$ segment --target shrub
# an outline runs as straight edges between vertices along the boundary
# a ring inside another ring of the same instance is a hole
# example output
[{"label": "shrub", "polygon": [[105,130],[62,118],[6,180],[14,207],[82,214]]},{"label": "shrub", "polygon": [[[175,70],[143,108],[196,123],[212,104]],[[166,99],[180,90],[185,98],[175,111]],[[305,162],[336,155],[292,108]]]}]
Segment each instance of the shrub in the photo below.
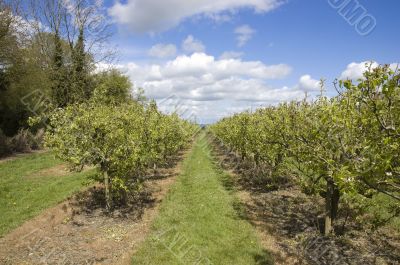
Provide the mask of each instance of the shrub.
[{"label": "shrub", "polygon": [[20,130],[19,130],[18,134],[11,138],[10,145],[11,150],[14,152],[27,152],[31,151],[31,143],[34,142],[34,137],[32,133],[28,130],[26,129],[22,129]]},{"label": "shrub", "polygon": [[43,148],[43,144],[44,140],[45,130],[42,128],[38,130],[35,135],[34,134],[31,140],[32,140],[30,144],[30,148],[33,150],[38,150]]}]

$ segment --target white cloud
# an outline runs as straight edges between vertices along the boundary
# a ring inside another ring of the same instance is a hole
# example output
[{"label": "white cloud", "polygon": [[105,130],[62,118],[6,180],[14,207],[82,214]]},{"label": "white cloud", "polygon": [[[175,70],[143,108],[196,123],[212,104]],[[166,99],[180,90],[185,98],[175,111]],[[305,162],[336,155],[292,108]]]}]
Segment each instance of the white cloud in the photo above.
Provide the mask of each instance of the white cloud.
[{"label": "white cloud", "polygon": [[300,79],[298,85],[297,84],[298,89],[305,91],[318,91],[320,88],[320,80],[313,79],[310,75],[303,75]]},{"label": "white cloud", "polygon": [[[204,53],[195,53],[189,56],[182,55],[164,63],[152,64],[143,64],[131,63],[115,66],[130,77],[135,86],[144,87],[147,97],[155,99],[162,105],[162,109],[172,111],[178,104],[185,117],[193,115],[197,116],[199,122],[211,122],[236,112],[265,105],[277,104],[279,102],[304,98],[304,90],[298,86],[288,87],[279,87],[271,86],[268,82],[286,77],[291,73],[291,67],[285,64],[269,65],[259,61],[245,61],[237,58],[219,59]],[[165,104],[164,98],[173,98],[169,104]]]},{"label": "white cloud", "polygon": [[266,13],[278,7],[287,1],[283,0],[198,0],[194,1],[182,0],[127,0],[126,4],[118,1],[109,9],[109,14],[114,18],[117,23],[127,26],[132,31],[138,33],[152,33],[164,31],[176,26],[185,19],[195,16],[201,16],[207,18],[215,19],[222,21],[229,19],[228,12],[233,13],[238,10],[244,8],[248,8],[252,9],[257,13]]},{"label": "white cloud", "polygon": [[239,59],[243,56],[243,52],[227,51],[223,52],[219,58],[220,60],[227,59]]},{"label": "white cloud", "polygon": [[241,47],[243,46],[252,38],[256,31],[254,29],[247,25],[243,25],[238,27],[234,31],[237,36],[237,43],[239,47]]},{"label": "white cloud", "polygon": [[201,41],[197,40],[191,35],[190,35],[183,41],[182,46],[182,48],[185,52],[190,53],[201,53],[205,51],[205,47]]},{"label": "white cloud", "polygon": [[[363,77],[363,73],[367,71],[370,67],[373,69],[379,66],[379,63],[378,63],[374,61],[363,61],[365,62],[358,63],[354,62],[349,64],[345,70],[341,73],[340,78],[341,79],[343,80],[348,79],[355,80],[364,78]],[[390,64],[390,69],[394,70],[398,69],[400,64],[398,63],[394,63]]]},{"label": "white cloud", "polygon": [[175,45],[171,44],[156,44],[149,50],[148,54],[153,57],[163,58],[167,58],[172,57],[176,55],[177,49]]},{"label": "white cloud", "polygon": [[[212,20],[217,23],[220,23],[227,22],[231,21],[232,17],[233,16],[235,12],[231,10],[231,11],[219,13],[210,13],[204,14],[204,17]],[[199,17],[202,18],[202,16]]]},{"label": "white cloud", "polygon": [[349,64],[346,69],[346,70],[343,71],[340,77],[340,79],[349,79],[354,80],[359,79],[363,77],[363,73],[367,70],[370,65],[374,68],[378,66],[378,63],[374,62],[370,62],[364,61],[366,62],[356,63],[354,62]]},{"label": "white cloud", "polygon": [[216,59],[212,56],[202,53],[195,53],[190,56],[184,55],[178,57],[163,64],[144,65],[140,66],[134,63],[131,63],[124,66],[126,72],[138,86],[142,86],[149,97],[158,99],[167,97],[171,95],[175,95],[187,100],[204,101],[227,100],[250,101],[275,101],[286,100],[294,96],[298,96],[300,91],[292,91],[289,89],[275,89],[265,83],[269,80],[273,80],[285,77],[291,73],[291,67],[285,64],[271,65],[267,65],[259,61],[243,61],[239,59]]}]

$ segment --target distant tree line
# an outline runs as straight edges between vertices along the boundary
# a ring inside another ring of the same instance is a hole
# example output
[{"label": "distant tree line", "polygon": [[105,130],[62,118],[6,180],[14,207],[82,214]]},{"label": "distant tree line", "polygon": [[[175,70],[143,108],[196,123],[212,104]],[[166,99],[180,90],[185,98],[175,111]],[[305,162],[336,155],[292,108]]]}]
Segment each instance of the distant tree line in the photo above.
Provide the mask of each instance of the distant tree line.
[{"label": "distant tree line", "polygon": [[[102,95],[103,100],[110,101],[104,97],[131,98],[131,84],[129,79],[116,70],[110,70],[106,72],[101,72],[95,68],[98,62],[110,62],[113,58],[113,51],[106,46],[111,34],[98,1],[90,0],[33,0],[20,2],[13,0],[0,0],[0,146],[0,152],[21,151],[14,147],[7,147],[13,140],[8,138],[12,137],[29,128],[29,117],[39,117],[55,109],[64,108],[72,104],[77,104],[85,102],[91,99],[95,93]],[[34,134],[43,127],[44,123],[38,123],[35,127],[30,129]]]},{"label": "distant tree line", "polygon": [[[64,1],[60,0],[32,0],[27,2],[0,0],[0,129],[7,136],[13,136],[22,128],[26,128],[28,117],[32,116],[32,110],[47,110],[51,108],[63,108],[71,104],[78,103],[88,100],[92,97],[95,89],[105,79],[103,74],[95,74],[95,67],[96,63],[110,58],[111,52],[105,54],[99,47],[107,42],[110,33],[100,9],[95,1],[83,0]],[[39,94],[43,104],[42,108],[37,107]],[[115,77],[119,74],[114,71],[111,75]],[[126,78],[125,83],[130,82]]]}]

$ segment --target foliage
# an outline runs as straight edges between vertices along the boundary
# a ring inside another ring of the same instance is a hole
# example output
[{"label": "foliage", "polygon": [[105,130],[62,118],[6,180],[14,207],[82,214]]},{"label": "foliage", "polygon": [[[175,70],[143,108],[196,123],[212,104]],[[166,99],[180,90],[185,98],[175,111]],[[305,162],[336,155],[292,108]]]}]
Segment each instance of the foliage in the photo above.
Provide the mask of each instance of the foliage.
[{"label": "foliage", "polygon": [[350,81],[340,82],[340,87],[344,88],[346,92],[343,96],[354,102],[356,115],[354,122],[357,126],[354,126],[356,136],[353,140],[353,145],[357,146],[357,150],[354,152],[353,167],[354,177],[365,186],[365,189],[378,191],[400,200],[400,156],[399,152],[400,144],[400,71],[391,69],[388,65],[371,69],[364,74],[364,78],[358,84],[354,84]]},{"label": "foliage", "polygon": [[[263,168],[267,175],[295,173],[305,191],[322,195],[326,201],[325,233],[329,234],[332,230],[331,223],[336,217],[340,198],[369,198],[379,191],[399,201],[400,183],[399,139],[400,133],[400,104],[399,71],[395,71],[388,66],[381,66],[376,68],[370,68],[356,84],[350,80],[340,81],[338,84],[341,90],[338,96],[331,98],[321,96],[311,102],[306,101],[285,103],[278,106],[258,110],[254,113],[245,112],[223,120],[211,127],[211,131],[227,146],[237,152],[244,159],[254,161],[256,168]],[[400,205],[398,201],[392,212],[398,215]]]},{"label": "foliage", "polygon": [[46,145],[56,151],[58,157],[67,162],[75,169],[79,170],[86,166],[98,166],[103,174],[100,178],[106,187],[107,208],[111,207],[111,197],[123,198],[127,196],[129,192],[138,188],[146,170],[151,166],[165,162],[171,154],[175,154],[178,150],[184,147],[191,132],[185,130],[189,128],[187,124],[175,116],[170,116],[159,113],[154,105],[147,107],[133,101],[120,104],[99,104],[92,102],[69,106],[54,113],[50,120],[53,129],[46,134]]},{"label": "foliage", "polygon": [[105,72],[98,74],[95,78],[96,82],[96,86],[94,90],[93,99],[99,103],[112,104],[118,104],[126,102],[130,99],[130,92],[132,85],[128,77],[124,76],[117,70],[113,69],[112,71]]},{"label": "foliage", "polygon": [[[29,117],[41,115],[43,111],[47,111],[55,107],[65,107],[70,104],[79,103],[90,100],[95,87],[94,78],[95,59],[97,55],[92,48],[105,42],[110,36],[108,32],[100,30],[93,35],[88,35],[93,18],[102,19],[96,15],[91,1],[69,1],[70,11],[62,0],[46,1],[33,1],[26,5],[16,1],[0,0],[0,127],[8,137],[15,135],[20,129],[28,127],[27,121]],[[36,109],[40,105],[46,105],[46,108]]]},{"label": "foliage", "polygon": [[10,6],[5,5],[1,0],[0,5],[2,11],[0,14],[0,127],[7,136],[11,136],[18,132],[19,128],[26,126],[25,122],[30,113],[28,106],[22,103],[21,99],[32,91],[37,90],[45,91],[47,87],[46,79],[38,65],[36,58],[36,53],[21,31],[20,26],[16,20],[13,12]]}]

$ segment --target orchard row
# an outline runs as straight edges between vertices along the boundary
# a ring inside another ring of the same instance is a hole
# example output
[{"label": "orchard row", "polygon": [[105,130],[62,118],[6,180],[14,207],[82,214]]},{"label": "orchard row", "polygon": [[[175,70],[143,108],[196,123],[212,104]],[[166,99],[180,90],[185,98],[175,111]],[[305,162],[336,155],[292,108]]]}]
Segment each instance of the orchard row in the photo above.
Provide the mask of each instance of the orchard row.
[{"label": "orchard row", "polygon": [[101,173],[98,180],[105,184],[106,198],[108,209],[112,207],[112,202],[116,200],[124,200],[139,188],[146,175],[148,169],[165,165],[171,157],[175,155],[182,149],[188,145],[193,136],[196,126],[179,118],[176,114],[168,115],[161,113],[154,102],[146,103],[131,100],[117,104],[99,104],[95,102],[90,102],[68,106],[53,113],[50,120],[51,128],[47,133],[45,141],[47,146],[55,150],[57,156],[79,170],[86,166],[98,166]]},{"label": "orchard row", "polygon": [[260,109],[254,112],[244,112],[222,120],[211,128],[212,133],[227,147],[237,153],[243,160],[251,161],[256,169],[262,169],[263,174],[270,178],[283,174],[294,176],[299,184],[307,191],[320,194],[325,198],[326,205],[325,216],[325,234],[331,233],[341,200],[366,200],[377,193],[385,193],[398,203],[393,212],[398,215],[400,211],[400,72],[386,65],[376,68],[369,67],[363,78],[355,82],[350,80],[340,81],[335,84],[338,95],[331,98],[321,95],[313,101],[306,100],[281,104],[277,106]]}]

